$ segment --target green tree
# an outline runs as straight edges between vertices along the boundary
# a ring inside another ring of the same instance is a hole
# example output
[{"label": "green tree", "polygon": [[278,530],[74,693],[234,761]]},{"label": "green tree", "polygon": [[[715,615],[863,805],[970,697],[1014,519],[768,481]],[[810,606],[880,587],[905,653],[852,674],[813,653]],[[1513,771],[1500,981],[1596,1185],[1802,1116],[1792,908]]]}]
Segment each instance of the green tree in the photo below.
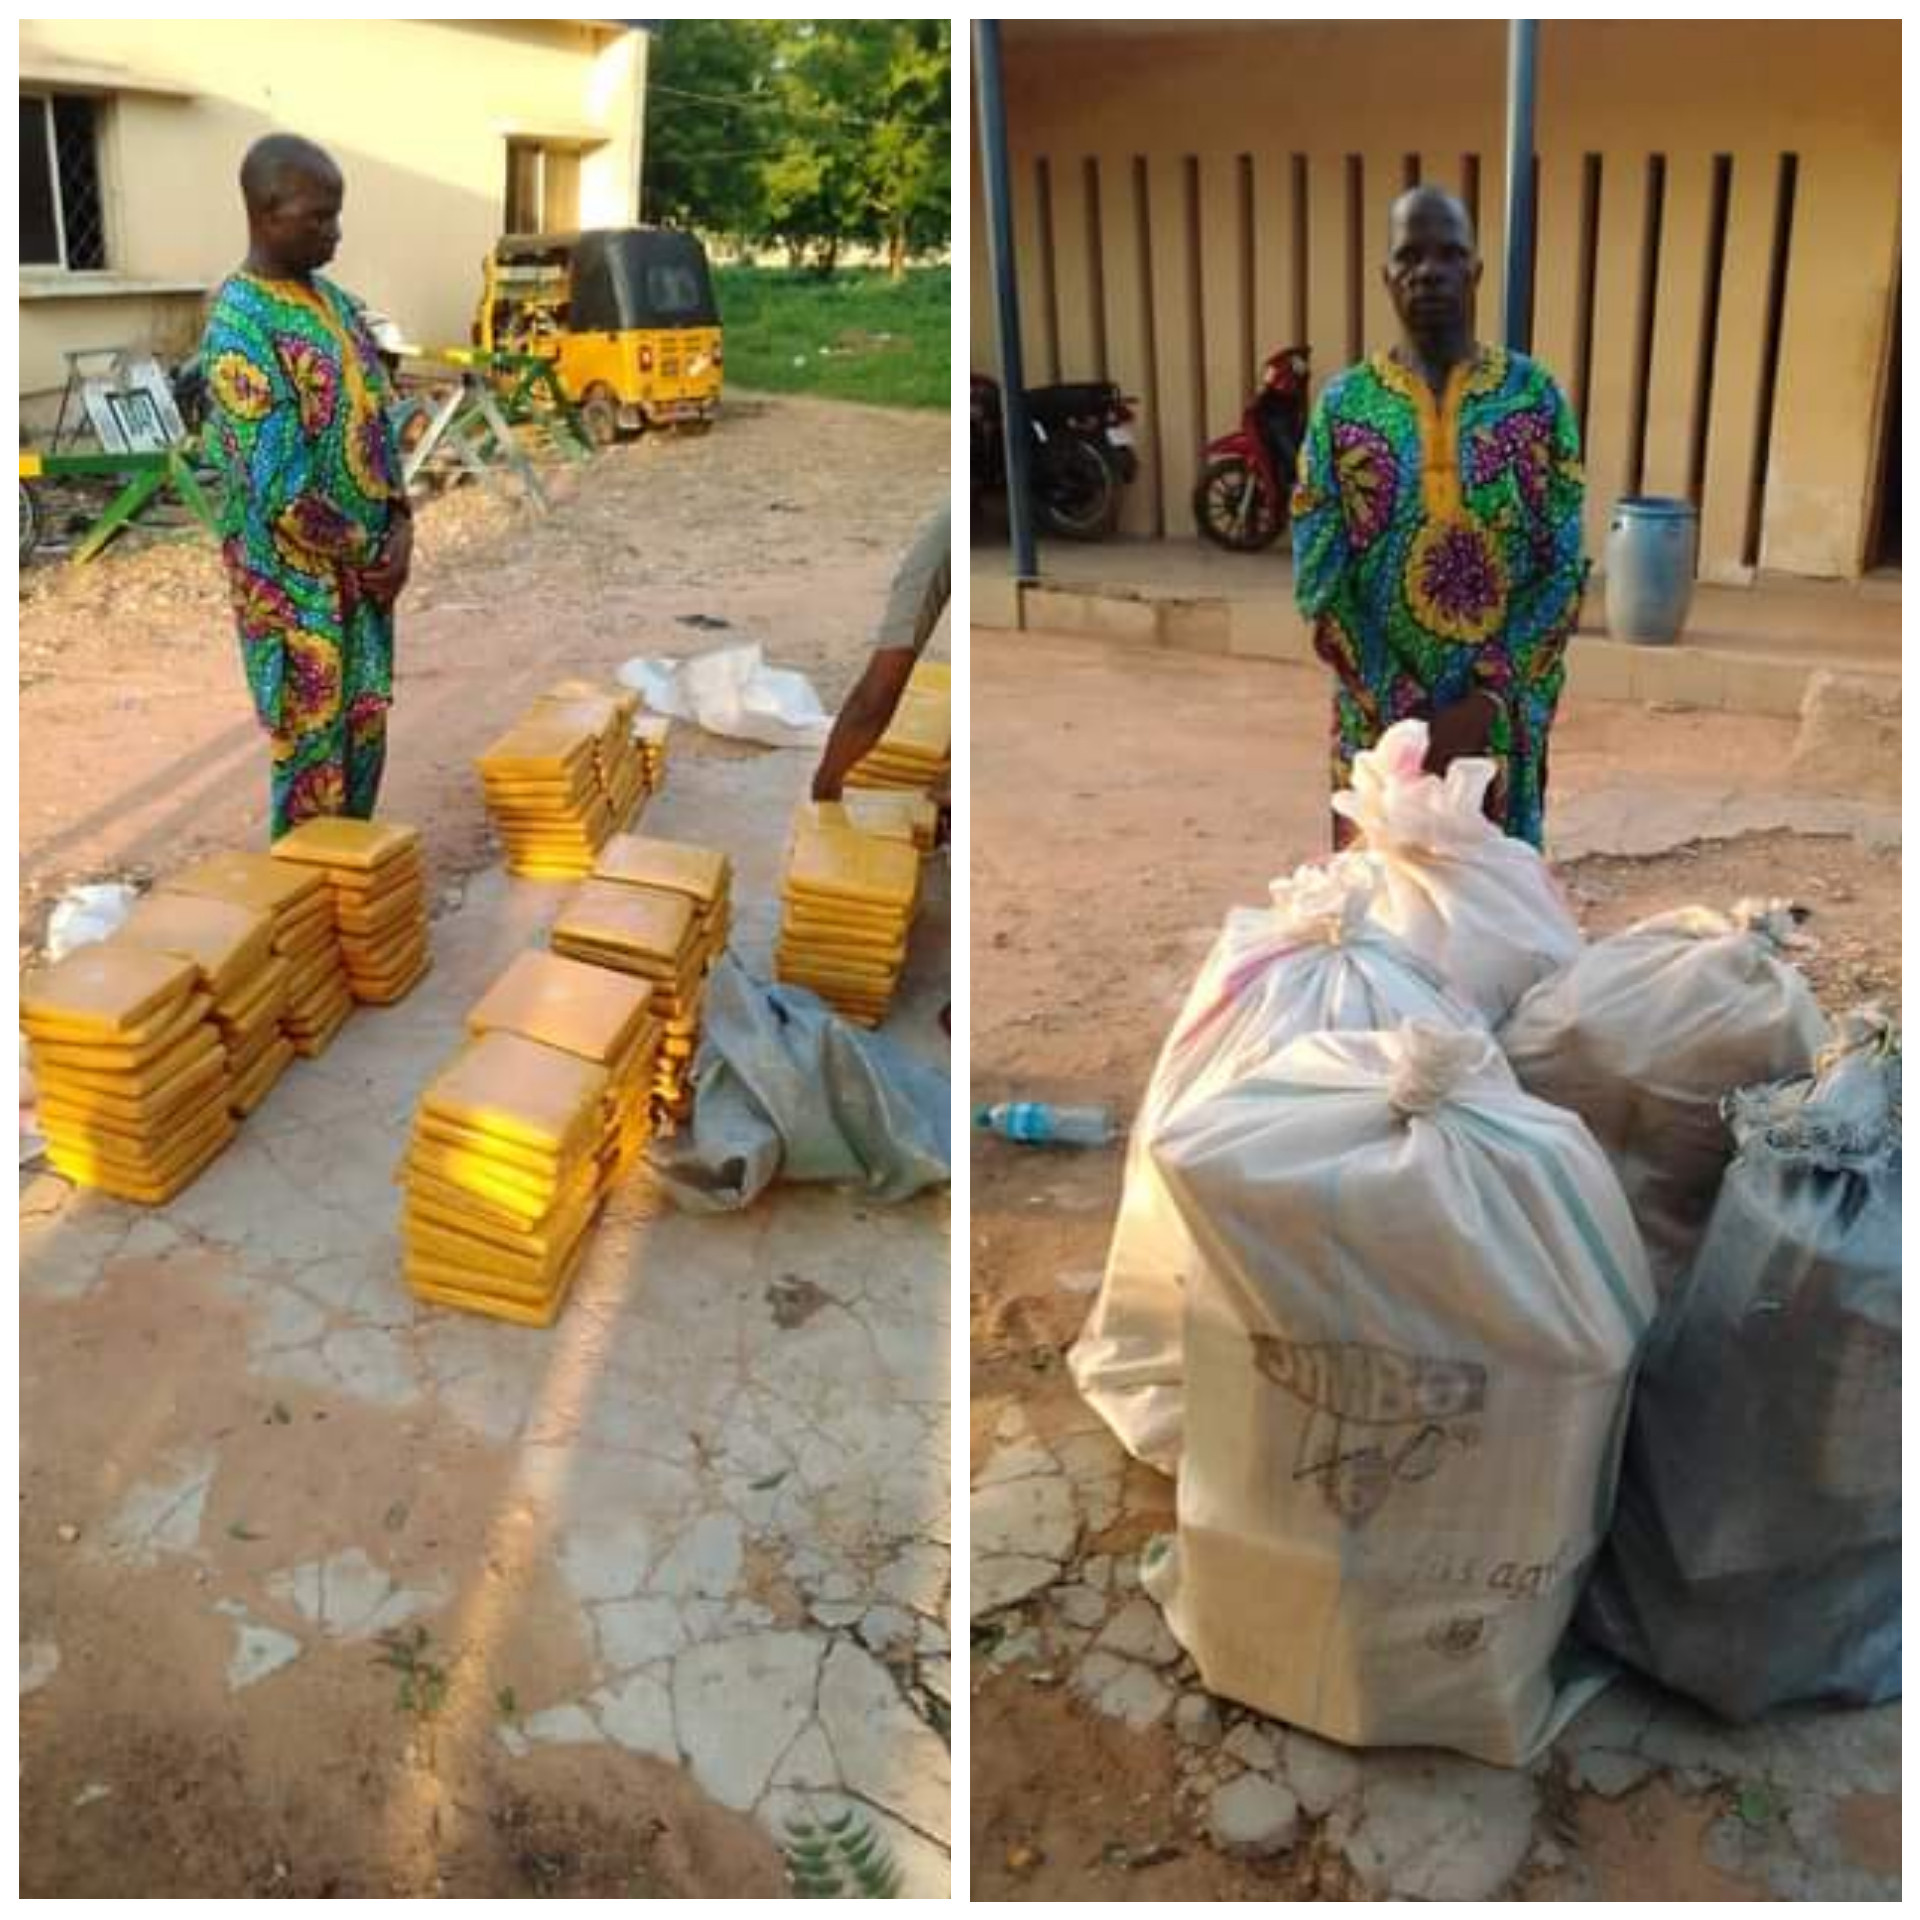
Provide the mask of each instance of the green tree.
[{"label": "green tree", "polygon": [[764,230],[768,214],[762,164],[775,143],[768,122],[778,110],[773,91],[778,22],[685,19],[661,23],[650,44],[642,216],[651,222],[689,227],[731,238],[753,237]]}]

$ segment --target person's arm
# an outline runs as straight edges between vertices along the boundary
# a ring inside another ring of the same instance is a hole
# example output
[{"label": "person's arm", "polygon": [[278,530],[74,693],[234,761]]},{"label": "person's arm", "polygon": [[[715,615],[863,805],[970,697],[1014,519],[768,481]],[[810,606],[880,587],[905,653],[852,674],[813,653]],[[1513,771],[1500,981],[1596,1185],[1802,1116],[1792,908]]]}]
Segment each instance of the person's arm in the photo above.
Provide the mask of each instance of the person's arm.
[{"label": "person's arm", "polygon": [[379,607],[390,608],[408,583],[413,549],[414,526],[411,503],[406,491],[403,457],[394,423],[394,411],[398,396],[386,363],[369,329],[362,309],[356,305],[351,308],[348,324],[371,391],[378,399],[386,468],[391,485],[389,529],[376,559],[358,575],[360,587]]},{"label": "person's arm", "polygon": [[892,720],[914,668],[946,608],[950,593],[950,509],[944,505],[923,525],[893,577],[874,648],[864,672],[836,718],[814,777],[812,796],[816,801],[839,801],[847,773],[878,744]]},{"label": "person's arm", "polygon": [[1482,649],[1475,677],[1505,703],[1518,688],[1556,698],[1562,680],[1565,649],[1577,626],[1587,573],[1583,550],[1584,479],[1581,466],[1578,425],[1570,406],[1555,384],[1542,374],[1542,400],[1552,414],[1541,508],[1528,524],[1528,538],[1516,564],[1507,628],[1499,645]]},{"label": "person's arm", "polygon": [[1313,412],[1300,454],[1291,508],[1295,598],[1301,614],[1312,623],[1314,651],[1370,719],[1378,723],[1377,696],[1365,669],[1352,612],[1351,556],[1341,501],[1329,410],[1324,396]]},{"label": "person's arm", "polygon": [[912,647],[884,647],[873,651],[862,675],[836,717],[812,783],[813,800],[836,802],[842,797],[846,775],[880,742],[897,709],[919,657]]}]

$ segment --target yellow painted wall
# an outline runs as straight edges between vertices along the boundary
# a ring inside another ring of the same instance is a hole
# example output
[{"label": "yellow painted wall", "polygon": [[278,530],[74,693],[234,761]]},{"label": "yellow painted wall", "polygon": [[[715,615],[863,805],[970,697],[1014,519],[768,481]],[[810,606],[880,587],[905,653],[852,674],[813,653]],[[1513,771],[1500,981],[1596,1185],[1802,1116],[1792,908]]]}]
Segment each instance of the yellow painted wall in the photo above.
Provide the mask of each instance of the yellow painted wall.
[{"label": "yellow painted wall", "polygon": [[[1642,489],[1684,491],[1692,461],[1696,407],[1706,416],[1701,574],[1724,582],[1751,577],[1745,552],[1781,154],[1798,155],[1798,183],[1757,561],[1763,569],[1822,576],[1859,571],[1881,424],[1881,382],[1897,267],[1900,27],[1891,22],[1546,22],[1541,29],[1537,137],[1541,168],[1535,350],[1570,390],[1579,386],[1581,212],[1586,155],[1599,156],[1601,181],[1586,398],[1591,475],[1590,550],[1598,559],[1610,500],[1632,479],[1635,412],[1645,409]],[[1405,154],[1418,153],[1423,177],[1457,189],[1477,154],[1485,276],[1478,320],[1483,337],[1499,331],[1506,39],[1502,22],[1005,23],[1003,38],[1029,378],[1109,376],[1143,398],[1149,460],[1124,522],[1132,532],[1191,533],[1187,491],[1204,441],[1234,425],[1249,287],[1257,356],[1291,341],[1302,310],[1321,380],[1345,363],[1355,327],[1368,348],[1383,345],[1391,316],[1377,288],[1385,204],[1400,187]],[[1726,250],[1709,394],[1698,385],[1714,157],[1731,156]],[[1666,159],[1664,210],[1646,384],[1640,381],[1640,300],[1649,218],[1649,156]],[[976,196],[974,362],[990,367],[992,342]],[[1091,160],[1101,202],[1102,256],[1093,261],[1078,212]],[[1306,282],[1296,283],[1295,156],[1305,157]],[[1354,312],[1350,163],[1360,164],[1360,300]],[[1040,248],[1039,161],[1054,184],[1052,259]],[[1095,337],[1108,343],[1105,368],[1082,358]],[[1104,299],[1103,337],[1080,308]],[[1059,181],[1074,183],[1063,220]],[[1241,210],[1251,194],[1251,246]]]},{"label": "yellow painted wall", "polygon": [[[638,218],[647,36],[567,22],[37,20],[20,23],[22,90],[59,85],[59,73],[112,67],[191,88],[190,99],[129,91],[110,95],[103,128],[102,176],[109,226],[109,281],[214,284],[244,256],[247,233],[237,185],[239,159],[267,131],[293,131],[319,141],[340,163],[346,182],[342,246],[330,273],[424,345],[464,342],[478,293],[480,263],[501,229],[508,134],[603,139],[580,162],[581,223],[623,225]],[[26,271],[22,288],[21,391],[28,394],[61,384],[60,348],[195,334],[199,301],[192,293],[46,298],[47,287],[91,278]]]}]

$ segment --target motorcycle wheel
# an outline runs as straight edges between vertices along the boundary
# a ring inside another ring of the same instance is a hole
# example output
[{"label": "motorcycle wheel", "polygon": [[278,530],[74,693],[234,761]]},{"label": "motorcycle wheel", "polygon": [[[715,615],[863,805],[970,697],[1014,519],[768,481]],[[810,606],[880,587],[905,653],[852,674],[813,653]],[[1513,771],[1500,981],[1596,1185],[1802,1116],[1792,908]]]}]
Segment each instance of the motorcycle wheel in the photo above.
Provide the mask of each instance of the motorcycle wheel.
[{"label": "motorcycle wheel", "polygon": [[42,530],[42,516],[38,495],[28,481],[19,480],[20,560],[23,564],[29,560],[39,541]]},{"label": "motorcycle wheel", "polygon": [[1193,493],[1193,510],[1198,530],[1208,539],[1228,551],[1255,552],[1271,546],[1279,535],[1287,517],[1273,503],[1245,458],[1229,456],[1211,461],[1203,471]]},{"label": "motorcycle wheel", "polygon": [[1057,437],[1036,461],[1034,478],[1037,509],[1044,529],[1063,538],[1086,541],[1107,539],[1117,525],[1121,502],[1120,489],[1110,464],[1098,449],[1069,435]]}]

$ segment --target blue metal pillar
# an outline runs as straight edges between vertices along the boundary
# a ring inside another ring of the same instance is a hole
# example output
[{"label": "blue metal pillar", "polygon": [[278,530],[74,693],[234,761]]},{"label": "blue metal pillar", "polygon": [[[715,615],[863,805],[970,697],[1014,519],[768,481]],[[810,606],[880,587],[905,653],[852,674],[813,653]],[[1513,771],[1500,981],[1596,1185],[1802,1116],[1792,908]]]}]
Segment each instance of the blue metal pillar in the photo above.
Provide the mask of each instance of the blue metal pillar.
[{"label": "blue metal pillar", "polygon": [[1031,430],[1025,404],[1018,293],[1013,234],[1011,178],[1007,146],[998,21],[974,21],[974,53],[986,202],[989,269],[994,283],[1013,570],[1018,581],[1038,578],[1029,478]]},{"label": "blue metal pillar", "polygon": [[1531,20],[1509,22],[1505,221],[1505,269],[1503,283],[1503,339],[1508,347],[1525,353],[1532,347],[1529,290],[1533,272],[1535,212],[1533,178],[1537,24]]}]

